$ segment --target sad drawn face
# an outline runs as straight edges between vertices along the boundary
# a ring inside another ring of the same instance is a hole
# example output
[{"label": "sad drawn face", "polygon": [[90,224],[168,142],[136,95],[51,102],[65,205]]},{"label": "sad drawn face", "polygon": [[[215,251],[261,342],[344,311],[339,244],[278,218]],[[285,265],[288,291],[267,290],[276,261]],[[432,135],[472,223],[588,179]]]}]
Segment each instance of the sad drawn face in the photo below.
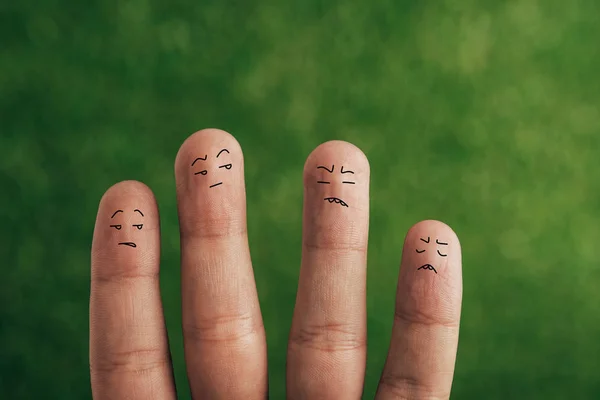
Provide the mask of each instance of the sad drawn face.
[{"label": "sad drawn face", "polygon": [[[435,244],[437,245],[436,247],[437,255],[441,257],[447,257],[447,254],[444,254],[447,247],[443,247],[448,245],[448,243],[439,241],[439,239],[436,239]],[[433,265],[429,263],[422,264],[417,270],[427,270],[435,272],[437,275],[437,271]],[[420,238],[421,241],[429,245],[431,239],[428,235],[427,240]],[[426,252],[426,249],[421,249],[423,250],[416,249],[416,252],[420,254]],[[428,246],[423,246],[426,247]]]}]

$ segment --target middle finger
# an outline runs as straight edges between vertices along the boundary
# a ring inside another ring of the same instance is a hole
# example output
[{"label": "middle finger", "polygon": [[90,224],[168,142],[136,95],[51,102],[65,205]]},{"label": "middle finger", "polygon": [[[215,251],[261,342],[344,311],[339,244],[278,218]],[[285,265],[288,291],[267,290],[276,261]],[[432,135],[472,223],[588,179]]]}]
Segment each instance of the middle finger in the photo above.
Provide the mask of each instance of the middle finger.
[{"label": "middle finger", "polygon": [[176,162],[177,197],[181,236],[182,264],[182,303],[185,356],[193,399],[264,399],[267,394],[267,364],[265,334],[256,289],[247,238],[245,193],[242,151],[237,141],[228,133],[214,129],[207,129],[193,134],[181,147]]}]

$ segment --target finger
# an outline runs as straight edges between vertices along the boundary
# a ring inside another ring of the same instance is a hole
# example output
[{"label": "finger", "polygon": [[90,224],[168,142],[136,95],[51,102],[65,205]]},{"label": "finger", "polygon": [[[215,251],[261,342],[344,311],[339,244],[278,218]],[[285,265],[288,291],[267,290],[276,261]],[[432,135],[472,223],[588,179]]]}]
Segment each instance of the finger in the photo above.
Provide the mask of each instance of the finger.
[{"label": "finger", "polygon": [[318,146],[307,159],[304,170],[303,248],[298,290],[288,348],[287,385],[288,398],[295,399],[361,399],[366,359],[366,257],[368,237],[369,209],[369,166],[367,158],[358,148],[348,142],[330,141]]},{"label": "finger", "polygon": [[257,296],[247,237],[243,154],[238,142],[228,133],[215,129],[206,129],[193,134],[180,148],[175,165],[182,254],[182,302],[185,355],[193,398],[254,399],[266,398],[267,390],[267,364],[265,334]]},{"label": "finger", "polygon": [[410,229],[405,240],[397,292],[396,308],[390,348],[376,397],[377,400],[400,399],[449,399],[454,370],[458,341],[462,294],[461,249],[458,238],[451,228],[441,222],[429,220],[420,222]]},{"label": "finger", "polygon": [[159,269],[160,247],[158,210],[153,194],[147,186],[139,182],[125,181],[115,185],[106,192],[100,203],[95,226],[92,248],[90,312],[90,364],[93,399],[175,399],[176,395],[167,337],[159,289]]}]

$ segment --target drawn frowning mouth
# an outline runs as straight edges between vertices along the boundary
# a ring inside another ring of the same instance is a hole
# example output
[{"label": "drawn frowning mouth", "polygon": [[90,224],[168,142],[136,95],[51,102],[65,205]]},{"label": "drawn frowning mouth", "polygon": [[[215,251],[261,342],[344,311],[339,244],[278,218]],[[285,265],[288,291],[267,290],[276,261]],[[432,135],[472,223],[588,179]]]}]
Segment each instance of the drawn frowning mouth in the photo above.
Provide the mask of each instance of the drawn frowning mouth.
[{"label": "drawn frowning mouth", "polygon": [[336,203],[342,205],[340,206],[348,207],[347,203],[346,203],[342,200],[336,197],[328,197],[323,199],[326,201],[329,201],[329,203]]},{"label": "drawn frowning mouth", "polygon": [[427,270],[431,270],[435,272],[437,275],[437,272],[435,268],[430,264],[425,264],[423,265],[416,270],[422,270],[420,269]]},{"label": "drawn frowning mouth", "polygon": [[117,244],[120,245],[124,245],[129,246],[134,248],[137,247],[135,243],[131,242],[121,242]]}]

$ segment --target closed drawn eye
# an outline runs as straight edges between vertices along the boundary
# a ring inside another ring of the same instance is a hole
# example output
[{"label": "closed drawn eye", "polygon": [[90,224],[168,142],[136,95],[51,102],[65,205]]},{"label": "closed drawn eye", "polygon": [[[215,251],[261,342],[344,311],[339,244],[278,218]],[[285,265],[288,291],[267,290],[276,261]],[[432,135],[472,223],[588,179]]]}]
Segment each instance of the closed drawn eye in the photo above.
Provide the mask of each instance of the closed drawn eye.
[{"label": "closed drawn eye", "polygon": [[326,181],[317,181],[317,183],[322,184],[330,184],[330,182]]},{"label": "closed drawn eye", "polygon": [[416,252],[418,253],[422,253],[426,251],[424,250],[418,250],[417,248]]},{"label": "closed drawn eye", "polygon": [[207,174],[207,170],[201,170],[203,171],[196,172],[195,175],[202,174],[200,175],[205,175]]},{"label": "closed drawn eye", "polygon": [[224,168],[228,170],[230,170],[232,168],[232,164],[228,164],[224,165],[218,167],[220,168]]},{"label": "closed drawn eye", "polygon": [[445,257],[447,256],[447,254],[443,254],[439,252],[441,251],[437,250],[437,252],[440,256]]},{"label": "closed drawn eye", "polygon": [[143,224],[134,224],[133,226],[137,228],[139,230],[141,230],[143,226]]},{"label": "closed drawn eye", "polygon": [[114,228],[118,230],[119,230],[123,227],[119,224],[115,224],[117,225],[110,225],[110,227]]},{"label": "closed drawn eye", "polygon": [[348,181],[344,181],[341,183],[348,184],[355,184],[355,182]]}]

